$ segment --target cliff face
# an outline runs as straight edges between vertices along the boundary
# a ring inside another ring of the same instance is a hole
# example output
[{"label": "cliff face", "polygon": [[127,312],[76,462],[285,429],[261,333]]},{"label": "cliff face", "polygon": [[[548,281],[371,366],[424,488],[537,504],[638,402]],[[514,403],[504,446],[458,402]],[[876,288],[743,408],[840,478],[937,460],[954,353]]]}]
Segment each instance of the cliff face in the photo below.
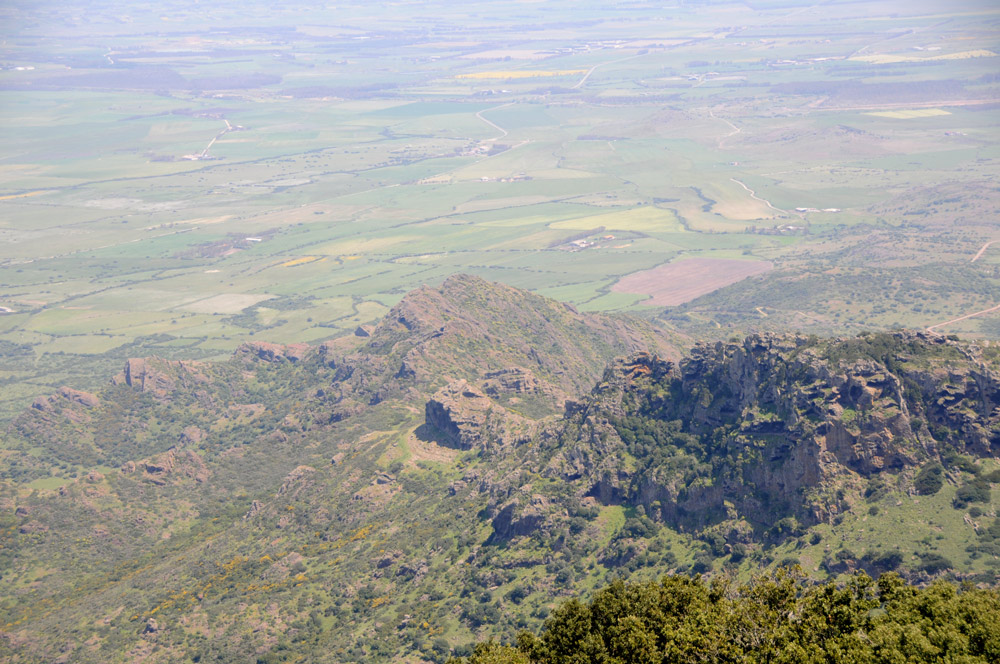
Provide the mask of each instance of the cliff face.
[{"label": "cliff face", "polygon": [[503,408],[465,380],[458,380],[437,391],[425,406],[425,423],[439,444],[464,450],[477,449],[492,451],[520,440],[529,440],[531,427],[527,420]]},{"label": "cliff face", "polygon": [[825,341],[799,336],[751,336],[740,342],[696,346],[688,358],[676,365],[645,354],[615,363],[570,421],[575,440],[567,440],[547,466],[550,474],[589,483],[589,493],[602,501],[637,504],[680,527],[698,529],[738,517],[766,528],[788,515],[805,524],[829,521],[852,506],[868,481],[879,475],[905,480],[910,470],[948,450],[982,457],[1000,453],[1000,376],[965,346],[915,333]]}]

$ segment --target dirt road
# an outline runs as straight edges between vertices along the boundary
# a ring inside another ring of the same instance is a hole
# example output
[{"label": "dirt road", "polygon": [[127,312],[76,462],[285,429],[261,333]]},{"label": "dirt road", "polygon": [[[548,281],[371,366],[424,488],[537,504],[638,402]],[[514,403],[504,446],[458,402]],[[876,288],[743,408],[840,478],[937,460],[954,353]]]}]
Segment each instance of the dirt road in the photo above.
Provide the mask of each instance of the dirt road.
[{"label": "dirt road", "polygon": [[1000,310],[1000,305],[996,305],[996,306],[969,314],[944,322],[933,325],[926,328],[926,332],[933,334],[939,334],[936,329],[942,327],[965,320],[995,311]]},{"label": "dirt road", "polygon": [[717,143],[718,149],[723,149],[725,141],[729,138],[742,132],[742,129],[734,124],[730,121],[724,118],[720,118],[714,115],[714,111],[709,108],[709,116],[715,119],[725,123],[733,130],[724,136],[718,139]]},{"label": "dirt road", "polygon": [[976,262],[984,253],[988,247],[996,242],[996,240],[992,240],[985,243],[979,250],[971,260],[970,262]]},{"label": "dirt road", "polygon": [[755,192],[741,181],[734,178],[729,178],[734,182],[738,184],[746,190],[750,195],[754,199],[764,203],[770,208],[778,212],[787,214],[788,211],[777,207],[772,204],[766,199],[757,196]]},{"label": "dirt road", "polygon": [[600,67],[607,65],[640,57],[639,53],[634,55],[628,56],[602,63],[596,64],[590,68],[578,82],[571,87],[571,89],[579,89],[589,78],[594,71]]}]

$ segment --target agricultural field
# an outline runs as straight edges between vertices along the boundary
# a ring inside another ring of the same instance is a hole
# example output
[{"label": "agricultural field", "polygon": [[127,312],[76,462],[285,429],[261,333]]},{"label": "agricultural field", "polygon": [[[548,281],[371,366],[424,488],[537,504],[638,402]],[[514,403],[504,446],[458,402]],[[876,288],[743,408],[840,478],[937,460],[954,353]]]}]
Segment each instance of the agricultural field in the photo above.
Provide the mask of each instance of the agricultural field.
[{"label": "agricultural field", "polygon": [[421,3],[384,9],[360,3],[329,6],[254,3],[145,7],[129,3],[40,5],[17,0],[1,7],[0,87],[0,419],[63,383],[84,387],[113,374],[127,356],[222,357],[247,339],[312,342],[344,335],[380,316],[410,289],[464,271],[568,301],[584,310],[628,311],[658,318],[693,336],[726,336],[737,330],[798,329],[827,334],[900,326],[977,336],[1000,334],[1000,234],[997,193],[1000,9],[988,0],[810,3],[793,0],[608,8],[599,3],[477,2],[459,12],[449,3]]},{"label": "agricultural field", "polygon": [[693,258],[665,264],[653,269],[634,273],[618,281],[613,287],[615,291],[646,294],[650,296],[649,304],[661,306],[675,306],[692,300],[771,269],[773,264],[763,261],[743,261],[732,259],[708,258]]}]

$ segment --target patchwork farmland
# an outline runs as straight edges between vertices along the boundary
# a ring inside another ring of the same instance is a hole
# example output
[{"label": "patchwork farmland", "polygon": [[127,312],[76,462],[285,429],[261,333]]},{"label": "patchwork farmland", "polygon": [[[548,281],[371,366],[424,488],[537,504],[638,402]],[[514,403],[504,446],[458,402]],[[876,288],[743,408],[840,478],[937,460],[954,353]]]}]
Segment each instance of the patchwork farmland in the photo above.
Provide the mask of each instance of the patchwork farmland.
[{"label": "patchwork farmland", "polygon": [[[997,13],[991,3],[965,0],[943,12],[939,2],[882,0],[864,4],[779,2],[719,3],[714,14],[696,7],[612,9],[574,2],[575,23],[551,23],[534,3],[482,3],[472,24],[433,3],[376,16],[362,4],[290,11],[278,33],[263,27],[264,8],[163,17],[95,10],[86,29],[76,22],[73,6],[7,6],[0,114],[5,153],[0,168],[0,349],[4,355],[2,411],[7,417],[40,393],[114,372],[126,356],[221,357],[249,338],[305,343],[344,335],[384,314],[407,290],[464,271],[570,301],[581,309],[626,311],[664,319],[681,332],[723,336],[739,330],[795,327],[826,334],[897,326],[923,328],[951,320],[947,332],[1000,336],[997,313],[962,318],[1000,302],[1000,253],[969,261],[997,232]],[[205,22],[226,28],[193,40]],[[413,27],[436,16],[432,33]],[[39,32],[35,18],[59,30]]]}]

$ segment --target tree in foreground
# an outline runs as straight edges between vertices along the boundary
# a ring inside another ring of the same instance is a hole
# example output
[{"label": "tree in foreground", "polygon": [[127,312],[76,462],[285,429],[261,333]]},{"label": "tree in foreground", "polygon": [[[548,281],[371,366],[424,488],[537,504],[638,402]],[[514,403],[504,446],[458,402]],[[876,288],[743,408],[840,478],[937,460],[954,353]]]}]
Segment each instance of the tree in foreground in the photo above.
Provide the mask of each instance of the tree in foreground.
[{"label": "tree in foreground", "polygon": [[471,657],[451,661],[464,664],[660,664],[664,662],[895,663],[952,662],[966,664],[1000,662],[1000,593],[996,590],[938,581],[922,589],[905,583],[897,574],[885,574],[875,581],[862,572],[843,584],[810,585],[795,571],[781,570],[773,577],[739,585],[727,579],[715,579],[710,585],[699,577],[668,576],[659,582],[631,583],[616,581],[596,594],[588,604],[572,598],[555,610],[538,635],[522,632],[515,647],[491,641],[477,645]]}]

